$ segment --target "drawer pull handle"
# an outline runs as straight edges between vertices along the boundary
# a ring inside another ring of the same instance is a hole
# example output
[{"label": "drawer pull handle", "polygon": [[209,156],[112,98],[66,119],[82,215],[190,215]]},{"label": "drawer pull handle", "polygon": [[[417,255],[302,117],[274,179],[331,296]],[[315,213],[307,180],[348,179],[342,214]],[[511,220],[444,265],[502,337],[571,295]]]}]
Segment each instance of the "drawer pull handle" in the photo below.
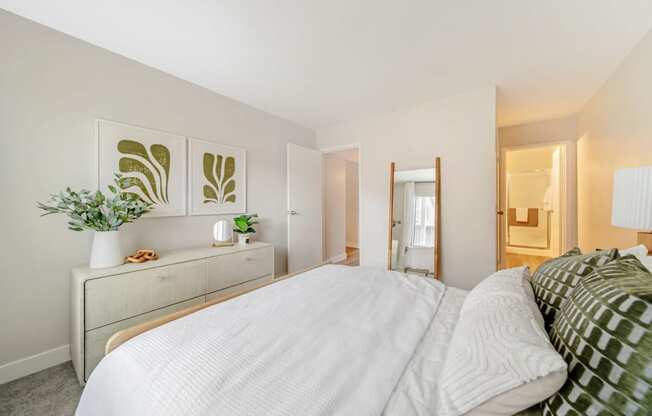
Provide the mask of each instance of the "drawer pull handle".
[{"label": "drawer pull handle", "polygon": [[247,261],[251,261],[254,260],[250,257],[246,257],[245,260]]},{"label": "drawer pull handle", "polygon": [[164,281],[171,279],[174,276],[170,275],[160,275],[158,276],[159,280]]}]

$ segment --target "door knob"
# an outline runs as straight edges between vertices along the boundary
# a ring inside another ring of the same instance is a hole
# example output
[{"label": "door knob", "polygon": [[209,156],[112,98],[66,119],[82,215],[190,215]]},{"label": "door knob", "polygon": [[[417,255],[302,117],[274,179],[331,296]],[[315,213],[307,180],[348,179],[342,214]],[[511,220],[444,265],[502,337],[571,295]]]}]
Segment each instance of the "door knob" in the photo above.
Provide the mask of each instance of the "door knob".
[{"label": "door knob", "polygon": [[289,210],[288,213],[288,215],[297,215],[297,212],[294,210]]},{"label": "door knob", "polygon": [[498,213],[496,214],[500,215],[504,215],[504,211],[500,210],[496,212]]}]

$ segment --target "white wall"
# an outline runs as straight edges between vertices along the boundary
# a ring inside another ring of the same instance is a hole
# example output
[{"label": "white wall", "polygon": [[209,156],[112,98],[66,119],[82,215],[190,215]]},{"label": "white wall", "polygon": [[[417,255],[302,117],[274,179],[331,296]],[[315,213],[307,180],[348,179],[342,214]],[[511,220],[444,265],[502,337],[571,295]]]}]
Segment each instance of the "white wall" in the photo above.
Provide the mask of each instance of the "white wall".
[{"label": "white wall", "polygon": [[387,258],[388,188],[388,167],[390,161],[396,161],[400,170],[432,167],[436,156],[442,157],[442,253],[444,281],[458,287],[471,288],[495,269],[495,152],[496,148],[495,133],[495,87],[488,87],[467,93],[355,122],[332,126],[317,131],[318,146],[325,148],[352,143],[360,143],[361,185],[360,204],[363,215],[360,219],[362,232],[360,236],[361,261],[363,265],[386,266]]},{"label": "white wall", "polygon": [[[262,216],[258,238],[273,243],[276,249],[276,273],[283,273],[286,268],[286,183],[285,146],[288,141],[315,148],[314,132],[132,61],[0,10],[0,49],[3,58],[0,67],[0,189],[3,195],[0,222],[0,377],[18,367],[1,365],[68,344],[68,289],[69,271],[75,265],[87,262],[92,234],[67,231],[64,218],[55,216],[41,218],[35,202],[67,186],[94,188],[94,117],[105,118],[247,148],[248,209]],[[218,217],[202,216],[143,220],[125,228],[127,248],[149,247],[161,250],[209,244],[210,228]],[[55,361],[67,357],[61,348],[53,357]],[[45,365],[54,363],[46,357],[39,362]]]},{"label": "white wall", "polygon": [[346,160],[346,203],[345,201],[346,208],[345,220],[346,224],[346,245],[352,247],[357,247],[359,239],[358,235],[359,231],[358,224],[359,210],[359,200],[358,196],[359,190],[358,172],[359,166],[357,162]]},{"label": "white wall", "polygon": [[580,138],[578,146],[579,182],[579,205],[580,245],[583,250],[611,247],[626,248],[636,244],[636,231],[611,226],[611,214],[614,171],[622,167],[652,166],[652,31],[640,42],[603,86],[580,112],[578,129]]},{"label": "white wall", "polygon": [[342,157],[339,153],[328,153],[324,155],[325,201],[324,219],[325,227],[325,259],[328,261],[341,261],[345,255],[346,235],[346,159]]}]

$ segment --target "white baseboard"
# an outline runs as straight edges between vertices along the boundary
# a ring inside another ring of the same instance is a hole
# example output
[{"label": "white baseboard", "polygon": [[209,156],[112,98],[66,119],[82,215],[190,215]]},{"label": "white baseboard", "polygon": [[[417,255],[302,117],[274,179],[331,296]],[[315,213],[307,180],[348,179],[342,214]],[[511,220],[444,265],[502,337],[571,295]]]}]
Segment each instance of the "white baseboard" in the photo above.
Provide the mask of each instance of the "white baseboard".
[{"label": "white baseboard", "polygon": [[328,259],[327,258],[327,262],[333,264],[333,263],[337,263],[343,261],[347,259],[346,253],[341,253],[341,254],[334,256]]},{"label": "white baseboard", "polygon": [[359,249],[358,244],[357,242],[347,242],[346,245],[346,247],[349,247]]},{"label": "white baseboard", "polygon": [[70,360],[71,358],[69,345],[64,345],[59,347],[1,365],[0,368],[0,384],[5,383],[54,366]]}]

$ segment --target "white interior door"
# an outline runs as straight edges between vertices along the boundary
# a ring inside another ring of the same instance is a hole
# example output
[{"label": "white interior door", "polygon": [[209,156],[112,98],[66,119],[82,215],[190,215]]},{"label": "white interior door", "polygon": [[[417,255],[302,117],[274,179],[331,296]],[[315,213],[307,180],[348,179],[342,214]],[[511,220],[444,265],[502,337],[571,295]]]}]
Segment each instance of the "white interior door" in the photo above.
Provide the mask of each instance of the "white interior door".
[{"label": "white interior door", "polygon": [[293,144],[287,144],[287,190],[288,258],[288,272],[291,273],[322,263],[323,250],[322,181],[322,152]]}]

